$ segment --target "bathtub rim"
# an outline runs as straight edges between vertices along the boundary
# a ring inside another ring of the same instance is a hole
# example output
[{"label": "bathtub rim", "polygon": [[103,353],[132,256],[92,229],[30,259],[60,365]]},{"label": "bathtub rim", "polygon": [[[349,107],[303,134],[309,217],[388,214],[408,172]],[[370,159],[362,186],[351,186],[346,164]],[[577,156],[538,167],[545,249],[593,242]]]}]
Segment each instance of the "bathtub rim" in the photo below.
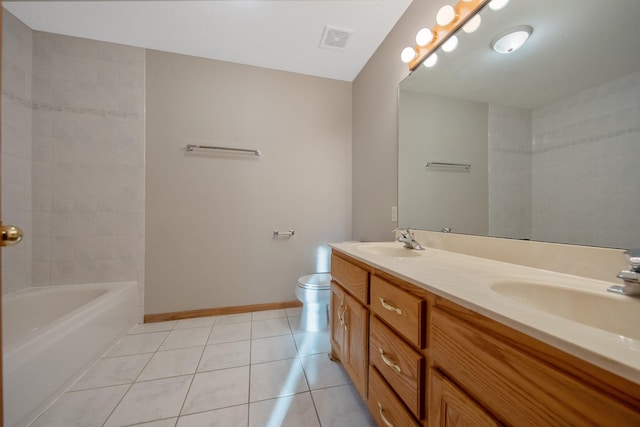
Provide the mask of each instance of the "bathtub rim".
[{"label": "bathtub rim", "polygon": [[[51,328],[44,328],[20,346],[9,356],[3,352],[3,381],[4,419],[6,427],[22,427],[28,425],[36,419],[82,375],[111,348],[126,335],[129,330],[137,323],[136,310],[137,282],[115,282],[109,283],[74,285],[53,285],[45,288],[87,286],[110,287],[110,291],[73,310],[51,323]],[[107,324],[109,325],[107,330],[101,328]],[[78,341],[84,344],[77,348]],[[50,369],[53,363],[55,369]]]},{"label": "bathtub rim", "polygon": [[[131,281],[125,282],[110,282],[87,284],[72,284],[58,285],[34,286],[5,295],[2,298],[3,305],[7,298],[17,297],[35,290],[47,291],[58,290],[75,290],[86,289],[87,287],[103,289],[108,291],[97,297],[56,319],[38,330],[38,334],[34,335],[30,335],[16,339],[14,342],[7,346],[3,339],[2,348],[3,366],[7,367],[5,362],[11,359],[19,352],[39,337],[61,325],[68,322],[77,317],[92,310],[96,305],[118,297],[122,293],[126,292],[131,287],[137,287],[137,282]],[[5,325],[6,321],[3,310],[2,324]]]}]

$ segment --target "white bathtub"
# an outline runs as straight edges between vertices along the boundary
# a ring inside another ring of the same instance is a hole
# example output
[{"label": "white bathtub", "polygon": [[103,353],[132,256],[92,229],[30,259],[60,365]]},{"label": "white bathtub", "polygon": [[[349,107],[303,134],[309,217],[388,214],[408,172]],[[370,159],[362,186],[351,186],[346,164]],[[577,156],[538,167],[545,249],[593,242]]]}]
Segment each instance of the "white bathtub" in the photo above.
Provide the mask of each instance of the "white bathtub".
[{"label": "white bathtub", "polygon": [[3,297],[2,304],[3,379],[5,427],[24,426],[41,412],[49,403],[69,386],[108,349],[121,338],[136,324],[137,286],[135,282],[34,287]]}]

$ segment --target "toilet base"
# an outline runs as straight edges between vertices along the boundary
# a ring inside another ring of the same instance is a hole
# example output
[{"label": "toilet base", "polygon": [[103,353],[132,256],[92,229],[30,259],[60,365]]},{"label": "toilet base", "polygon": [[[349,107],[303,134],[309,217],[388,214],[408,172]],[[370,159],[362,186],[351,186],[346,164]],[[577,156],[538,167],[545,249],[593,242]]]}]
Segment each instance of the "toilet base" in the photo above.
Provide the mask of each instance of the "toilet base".
[{"label": "toilet base", "polygon": [[328,304],[304,303],[300,319],[299,328],[304,331],[315,332],[325,331],[329,329],[329,308]]}]

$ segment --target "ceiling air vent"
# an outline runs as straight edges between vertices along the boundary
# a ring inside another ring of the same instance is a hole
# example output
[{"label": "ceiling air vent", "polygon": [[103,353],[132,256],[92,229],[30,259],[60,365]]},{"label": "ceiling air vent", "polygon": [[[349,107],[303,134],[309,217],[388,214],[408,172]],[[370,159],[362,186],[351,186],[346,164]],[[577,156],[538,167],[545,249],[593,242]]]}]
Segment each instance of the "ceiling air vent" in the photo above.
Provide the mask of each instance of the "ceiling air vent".
[{"label": "ceiling air vent", "polygon": [[326,26],[325,26],[321,41],[320,43],[320,47],[328,48],[333,49],[344,49],[353,31]]}]

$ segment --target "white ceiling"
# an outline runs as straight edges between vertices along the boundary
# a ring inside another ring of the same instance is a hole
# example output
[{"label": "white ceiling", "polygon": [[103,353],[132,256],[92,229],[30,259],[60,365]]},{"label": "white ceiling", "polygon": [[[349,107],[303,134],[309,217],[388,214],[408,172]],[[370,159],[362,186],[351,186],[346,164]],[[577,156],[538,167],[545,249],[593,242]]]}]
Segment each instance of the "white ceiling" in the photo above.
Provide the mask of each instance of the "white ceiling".
[{"label": "white ceiling", "polygon": [[[144,1],[4,1],[3,6],[32,29],[42,31],[244,64],[352,82],[413,0],[324,0],[284,1],[262,0]],[[319,47],[325,25],[353,31],[344,49],[340,50]]]}]

